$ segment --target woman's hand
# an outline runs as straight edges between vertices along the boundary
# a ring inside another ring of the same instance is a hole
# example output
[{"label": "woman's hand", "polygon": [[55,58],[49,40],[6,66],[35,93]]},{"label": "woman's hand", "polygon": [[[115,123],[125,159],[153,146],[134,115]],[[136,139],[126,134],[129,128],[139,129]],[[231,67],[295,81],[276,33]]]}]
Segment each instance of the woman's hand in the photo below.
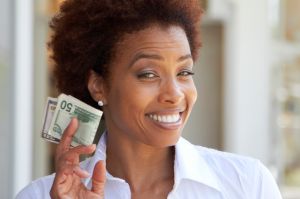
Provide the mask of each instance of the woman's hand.
[{"label": "woman's hand", "polygon": [[79,146],[74,148],[70,148],[71,141],[78,127],[78,120],[74,117],[64,132],[61,140],[58,146],[56,151],[55,164],[56,173],[54,181],[50,192],[51,198],[56,199],[78,199],[83,198],[94,199],[92,198],[103,199],[104,195],[105,176],[106,170],[103,161],[100,161],[95,165],[92,177],[92,188],[90,191],[81,181],[82,178],[86,178],[90,175],[86,171],[82,170],[79,165],[79,156],[82,154],[90,154],[95,151],[96,145],[84,146]]}]

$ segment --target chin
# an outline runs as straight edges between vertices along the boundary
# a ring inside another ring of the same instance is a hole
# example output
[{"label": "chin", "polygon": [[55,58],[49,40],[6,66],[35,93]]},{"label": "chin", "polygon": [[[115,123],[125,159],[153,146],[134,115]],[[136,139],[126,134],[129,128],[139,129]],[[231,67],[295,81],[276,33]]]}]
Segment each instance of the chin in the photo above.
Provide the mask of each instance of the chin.
[{"label": "chin", "polygon": [[152,138],[150,142],[147,143],[147,145],[148,145],[159,148],[164,148],[172,146],[175,146],[179,139],[181,135],[181,133],[176,133],[176,134],[164,136],[158,136],[158,137],[154,139]]}]

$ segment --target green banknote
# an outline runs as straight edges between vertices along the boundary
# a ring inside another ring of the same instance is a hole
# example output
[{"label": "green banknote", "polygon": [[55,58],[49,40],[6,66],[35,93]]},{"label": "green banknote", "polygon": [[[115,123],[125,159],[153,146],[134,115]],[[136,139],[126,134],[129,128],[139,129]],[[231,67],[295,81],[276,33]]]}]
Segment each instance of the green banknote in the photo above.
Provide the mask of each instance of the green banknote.
[{"label": "green banknote", "polygon": [[[46,108],[43,127],[42,132],[42,137],[50,141],[58,143],[61,138],[64,131],[70,122],[72,118],[76,117],[79,122],[79,127],[73,138],[71,145],[75,147],[79,145],[89,145],[93,143],[100,120],[102,116],[102,111],[98,110],[75,98],[69,95],[61,94],[57,100],[53,98],[48,98]],[[54,108],[56,110],[53,112]],[[49,121],[51,121],[50,126]]]},{"label": "green banknote", "polygon": [[57,104],[57,99],[55,98],[48,97],[46,106],[45,107],[45,112],[42,131],[41,137],[51,142],[58,143],[59,143],[60,139],[58,139],[48,134],[48,133],[52,119],[53,119],[53,115],[54,115]]}]

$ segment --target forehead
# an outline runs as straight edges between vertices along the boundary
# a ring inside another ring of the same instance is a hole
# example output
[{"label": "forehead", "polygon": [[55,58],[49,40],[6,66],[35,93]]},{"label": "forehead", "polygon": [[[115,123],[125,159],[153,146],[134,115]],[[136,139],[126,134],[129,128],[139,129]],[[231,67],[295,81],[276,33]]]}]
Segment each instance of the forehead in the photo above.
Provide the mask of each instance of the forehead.
[{"label": "forehead", "polygon": [[117,44],[116,49],[116,54],[119,55],[119,53],[130,55],[128,54],[136,54],[142,51],[170,51],[170,52],[174,51],[180,54],[185,54],[190,53],[190,47],[186,35],[184,31],[181,27],[177,26],[171,26],[167,28],[163,28],[157,25],[153,25],[145,29],[129,34],[124,35],[122,41]]}]

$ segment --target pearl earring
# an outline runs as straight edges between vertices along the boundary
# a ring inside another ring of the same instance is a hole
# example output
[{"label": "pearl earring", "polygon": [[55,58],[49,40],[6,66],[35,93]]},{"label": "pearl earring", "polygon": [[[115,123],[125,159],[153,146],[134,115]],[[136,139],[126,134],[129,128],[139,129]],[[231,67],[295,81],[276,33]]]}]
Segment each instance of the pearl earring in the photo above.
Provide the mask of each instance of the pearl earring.
[{"label": "pearl earring", "polygon": [[103,101],[99,100],[98,103],[98,104],[101,108],[104,104]]}]

